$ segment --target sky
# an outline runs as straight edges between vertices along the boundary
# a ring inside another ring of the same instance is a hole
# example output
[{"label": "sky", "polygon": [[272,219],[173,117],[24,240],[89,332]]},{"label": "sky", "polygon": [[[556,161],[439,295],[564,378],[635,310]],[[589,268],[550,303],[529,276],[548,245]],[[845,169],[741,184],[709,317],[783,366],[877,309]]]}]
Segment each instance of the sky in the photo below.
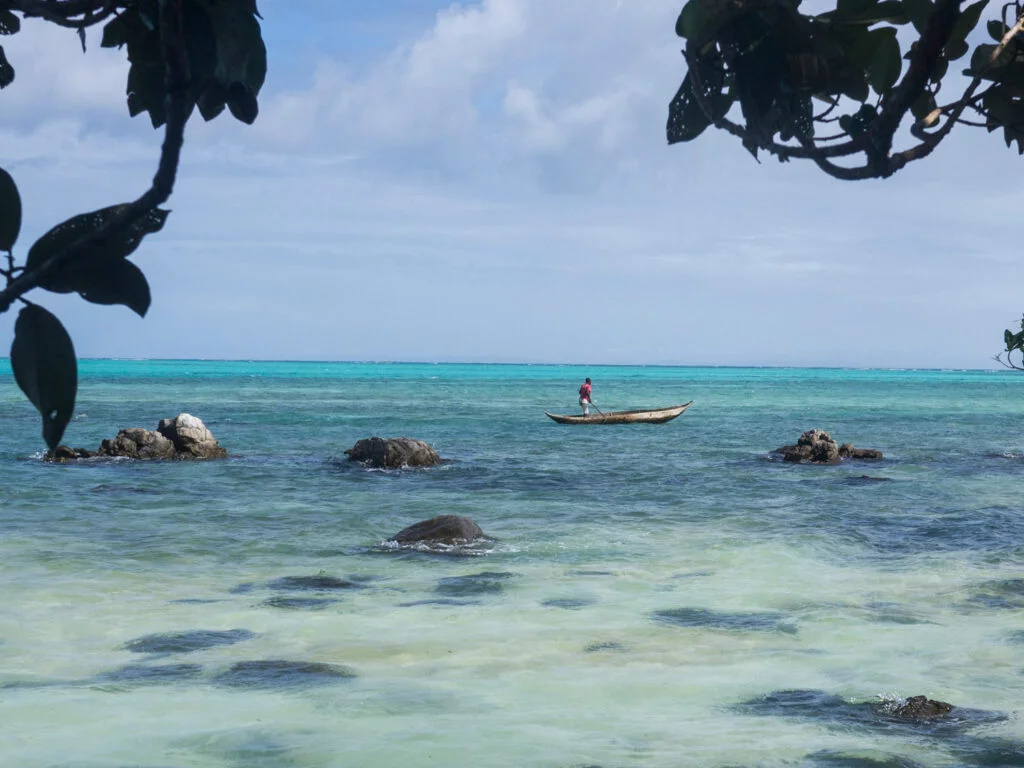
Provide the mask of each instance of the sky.
[{"label": "sky", "polygon": [[[1014,166],[1022,161],[996,135],[960,126],[931,157],[884,181],[840,182],[804,162],[754,161],[735,139],[710,129],[695,142],[668,147],[664,131],[667,106],[686,71],[673,26],[682,0],[487,0],[454,4],[430,0],[260,0],[270,66],[256,125],[246,126],[225,115],[210,123],[192,119],[168,223],[131,257],[149,278],[154,300],[147,316],[37,291],[28,296],[61,317],[82,357],[362,360],[624,364],[991,368],[1005,329],[1019,323],[1024,304],[1019,217],[1024,197]],[[99,30],[91,31],[84,56],[75,33],[28,20],[19,34],[1,41],[18,77],[0,96],[0,164],[14,176],[23,197],[24,223],[15,255],[22,260],[33,240],[68,216],[133,199],[149,186],[163,137],[144,116],[129,119],[125,102],[126,53],[98,48]],[[0,316],[0,340],[11,338],[15,312]]]}]

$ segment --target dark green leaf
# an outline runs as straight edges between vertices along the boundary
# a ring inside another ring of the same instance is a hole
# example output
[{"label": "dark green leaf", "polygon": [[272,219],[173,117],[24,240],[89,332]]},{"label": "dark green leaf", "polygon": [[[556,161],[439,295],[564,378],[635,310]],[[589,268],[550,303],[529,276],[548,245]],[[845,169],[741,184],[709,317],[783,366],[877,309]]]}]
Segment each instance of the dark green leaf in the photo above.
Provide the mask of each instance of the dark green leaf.
[{"label": "dark green leaf", "polygon": [[131,24],[132,15],[133,11],[131,9],[118,16],[113,19],[104,26],[101,41],[101,47],[108,48],[119,48],[127,44],[132,33]]},{"label": "dark green leaf", "polygon": [[944,49],[944,53],[947,60],[952,61],[957,60],[967,54],[970,49],[966,41],[960,40],[955,40],[951,39],[946,45]]},{"label": "dark green leaf", "polygon": [[[122,259],[134,252],[144,237],[161,229],[169,212],[161,209],[154,209],[123,231],[93,247],[43,282],[40,287],[59,293],[80,292],[92,287],[90,273],[111,261]],[[117,205],[73,217],[55,227],[41,237],[30,249],[26,263],[26,269],[30,270],[38,268],[48,259],[104,226],[124,209],[125,205]]]},{"label": "dark green leaf", "polygon": [[835,11],[823,13],[815,17],[820,20],[843,25],[860,25],[869,26],[876,23],[884,22],[897,25],[909,23],[909,18],[901,0],[881,0],[866,11],[842,17]]},{"label": "dark green leaf", "polygon": [[154,128],[161,127],[166,121],[166,115],[165,96],[166,92],[164,71],[162,66],[158,63],[151,63],[135,62],[130,68],[128,78],[128,102],[129,114],[133,117],[144,111],[148,111]]},{"label": "dark green leaf", "polygon": [[688,0],[682,9],[677,19],[675,29],[677,36],[689,40],[698,38],[710,16],[699,0]]},{"label": "dark green leaf", "polygon": [[13,82],[15,76],[15,72],[6,57],[2,46],[0,46],[0,89],[5,88]]},{"label": "dark green leaf", "polygon": [[[946,45],[947,57],[950,50],[960,50],[961,45],[965,43],[967,37],[973,29],[977,26],[982,12],[990,0],[980,0],[963,9],[956,20]],[[967,53],[965,49],[960,55]],[[959,58],[958,55],[950,58]]]},{"label": "dark green leaf", "polygon": [[236,82],[228,89],[228,99],[227,104],[233,116],[237,119],[247,124],[253,124],[258,115],[258,101],[250,89],[244,83]]},{"label": "dark green leaf", "polygon": [[881,95],[887,92],[898,80],[902,67],[902,61],[899,44],[895,36],[888,36],[882,40],[875,52],[868,70],[868,80],[875,92]]},{"label": "dark green leaf", "polygon": [[78,28],[77,32],[81,45],[83,54],[87,52],[86,37],[86,33],[84,28]]},{"label": "dark green leaf", "polygon": [[836,18],[843,19],[854,17],[867,13],[875,9],[878,4],[879,0],[838,0],[837,7],[835,12]]},{"label": "dark green leaf", "polygon": [[903,5],[911,22],[918,33],[923,34],[927,25],[928,19],[934,7],[932,0],[903,0]]},{"label": "dark green leaf", "polygon": [[992,19],[987,22],[987,29],[988,33],[993,40],[1000,42],[1003,36],[1007,31],[1004,25],[1001,21]]},{"label": "dark green leaf", "polygon": [[0,9],[0,35],[11,35],[17,33],[20,29],[21,23],[19,17],[7,9]]},{"label": "dark green leaf", "polygon": [[690,141],[698,137],[711,123],[697,102],[693,91],[691,79],[687,74],[669,106],[669,114],[666,129],[669,144]]},{"label": "dark green leaf", "polygon": [[997,79],[1002,73],[1003,69],[1012,62],[1015,54],[1008,46],[1001,51],[994,61],[990,61],[992,55],[998,46],[994,44],[980,44],[975,49],[972,55],[969,75],[974,76],[984,76],[988,79]]},{"label": "dark green leaf", "polygon": [[1004,332],[1004,341],[1007,351],[1013,351],[1013,343],[1015,335],[1011,330],[1007,329]]},{"label": "dark green leaf", "polygon": [[226,105],[228,96],[227,89],[215,80],[211,79],[200,95],[197,104],[199,110],[204,120],[209,121],[217,117],[224,109]]},{"label": "dark green leaf", "polygon": [[77,387],[77,365],[72,341],[60,321],[48,311],[36,305],[29,305],[22,309],[15,324],[15,333],[10,355],[10,360],[16,382],[42,416],[42,435],[51,451],[56,449],[73,414]]},{"label": "dark green leaf", "polygon": [[11,251],[19,235],[22,217],[22,207],[19,192],[13,179],[7,171],[0,167],[0,251]]},{"label": "dark green leaf", "polygon": [[122,259],[102,262],[94,269],[77,273],[77,290],[84,299],[92,303],[103,305],[124,305],[136,312],[140,317],[144,317],[150,305],[151,297],[148,282],[140,269],[128,260]]},{"label": "dark green leaf", "polygon": [[240,82],[246,85],[254,95],[258,94],[264,82],[267,68],[266,49],[262,39],[260,26],[254,13],[243,3],[206,0],[206,7],[217,41],[217,56],[216,79],[225,87],[229,89],[232,83]]}]

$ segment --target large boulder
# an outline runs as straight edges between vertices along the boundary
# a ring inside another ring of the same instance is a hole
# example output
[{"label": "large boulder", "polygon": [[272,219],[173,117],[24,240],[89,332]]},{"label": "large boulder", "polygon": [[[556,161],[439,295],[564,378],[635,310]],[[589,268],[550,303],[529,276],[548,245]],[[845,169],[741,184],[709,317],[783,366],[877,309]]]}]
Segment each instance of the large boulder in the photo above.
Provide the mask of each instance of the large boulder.
[{"label": "large boulder", "polygon": [[471,518],[454,515],[442,515],[412,525],[395,534],[390,540],[404,544],[420,542],[454,545],[470,543],[486,536],[480,528]]},{"label": "large boulder", "polygon": [[796,445],[782,446],[773,452],[781,456],[784,461],[799,463],[828,464],[839,464],[843,458],[860,459],[882,459],[881,451],[870,449],[858,449],[849,444],[838,445],[829,433],[819,429],[812,429],[802,434]]},{"label": "large boulder", "polygon": [[432,447],[425,442],[405,437],[389,438],[373,437],[357,441],[353,448],[344,451],[351,461],[358,461],[377,468],[399,468],[404,466],[415,467],[432,466],[442,463],[442,459]]},{"label": "large boulder", "polygon": [[156,432],[142,428],[121,429],[115,438],[103,440],[97,455],[108,457],[121,457],[144,460],[153,459],[171,459],[224,458],[227,453],[205,426],[201,420],[188,414],[183,413],[172,419],[161,419]]},{"label": "large boulder", "polygon": [[226,456],[226,450],[222,448],[212,434],[198,418],[186,413],[182,413],[172,419],[164,419],[159,422],[157,430],[160,434],[172,442],[176,453],[196,458],[222,458]]},{"label": "large boulder", "polygon": [[139,428],[122,429],[113,439],[104,439],[101,444],[98,455],[112,457],[122,457],[134,459],[169,459],[175,457],[175,448],[173,443],[158,432]]}]

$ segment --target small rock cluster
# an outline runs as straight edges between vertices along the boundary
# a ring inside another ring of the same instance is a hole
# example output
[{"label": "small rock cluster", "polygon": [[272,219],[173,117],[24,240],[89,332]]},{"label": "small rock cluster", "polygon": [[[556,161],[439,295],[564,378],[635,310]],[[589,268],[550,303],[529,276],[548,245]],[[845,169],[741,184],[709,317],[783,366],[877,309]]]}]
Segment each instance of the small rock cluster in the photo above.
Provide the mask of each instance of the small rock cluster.
[{"label": "small rock cluster", "polygon": [[839,464],[843,458],[876,460],[883,458],[882,452],[874,449],[859,449],[848,443],[838,445],[828,432],[820,429],[812,429],[802,434],[796,445],[783,446],[772,452],[780,455],[784,461],[799,463],[828,464]]},{"label": "small rock cluster", "polygon": [[122,457],[140,460],[157,459],[196,459],[223,458],[228,455],[201,420],[185,412],[176,417],[161,420],[155,431],[138,428],[121,429],[114,438],[103,440],[97,451],[59,446],[48,459],[58,462],[95,457]]},{"label": "small rock cluster", "polygon": [[432,447],[423,441],[405,437],[391,438],[373,437],[357,441],[353,448],[344,451],[351,461],[355,461],[379,468],[423,467],[436,465],[442,463],[442,459]]}]

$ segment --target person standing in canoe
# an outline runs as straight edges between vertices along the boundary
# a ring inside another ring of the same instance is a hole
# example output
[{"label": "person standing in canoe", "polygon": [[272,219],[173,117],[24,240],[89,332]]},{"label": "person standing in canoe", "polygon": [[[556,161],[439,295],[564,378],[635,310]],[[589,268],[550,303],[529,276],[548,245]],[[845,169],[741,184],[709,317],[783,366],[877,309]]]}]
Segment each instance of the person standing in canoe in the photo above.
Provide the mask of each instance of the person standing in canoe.
[{"label": "person standing in canoe", "polygon": [[589,416],[589,406],[592,404],[591,399],[592,389],[591,380],[588,376],[579,390],[579,403],[582,407],[584,416]]}]

